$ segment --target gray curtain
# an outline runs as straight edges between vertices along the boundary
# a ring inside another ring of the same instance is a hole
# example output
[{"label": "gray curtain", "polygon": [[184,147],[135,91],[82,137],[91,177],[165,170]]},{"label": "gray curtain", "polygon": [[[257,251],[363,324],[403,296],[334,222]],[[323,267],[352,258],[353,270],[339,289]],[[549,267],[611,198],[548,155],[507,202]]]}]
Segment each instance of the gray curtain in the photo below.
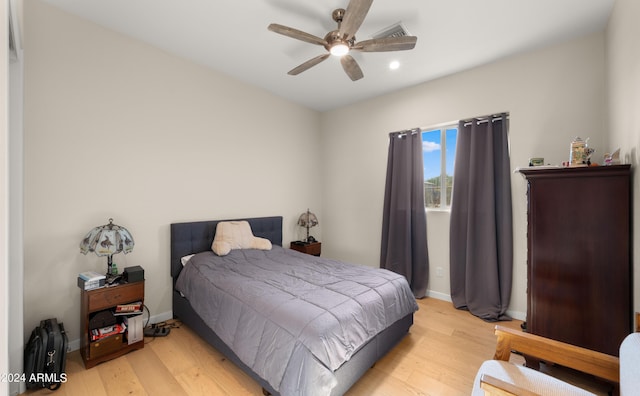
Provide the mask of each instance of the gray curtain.
[{"label": "gray curtain", "polygon": [[459,309],[466,309],[476,316],[488,321],[511,320],[506,312],[509,305],[512,285],[513,250],[510,163],[508,149],[508,124],[507,113],[497,116],[460,122],[455,161],[450,231],[450,269],[451,295],[454,306]]},{"label": "gray curtain", "polygon": [[423,298],[426,294],[428,282],[429,266],[427,244],[426,215],[424,201],[424,187],[422,141],[421,131],[418,129],[409,131],[389,133],[389,146],[383,217],[380,267],[385,268],[405,276],[416,298]]}]

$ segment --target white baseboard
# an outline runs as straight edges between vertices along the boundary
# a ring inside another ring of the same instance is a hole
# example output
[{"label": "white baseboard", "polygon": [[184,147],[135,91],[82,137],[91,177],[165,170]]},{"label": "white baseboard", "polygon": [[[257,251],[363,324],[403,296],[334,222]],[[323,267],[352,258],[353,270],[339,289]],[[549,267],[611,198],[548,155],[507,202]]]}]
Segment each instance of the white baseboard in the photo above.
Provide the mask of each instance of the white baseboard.
[{"label": "white baseboard", "polygon": [[150,324],[162,322],[167,321],[173,318],[173,314],[172,311],[167,311],[165,312],[151,316],[149,322]]},{"label": "white baseboard", "polygon": [[79,350],[80,346],[80,338],[69,341],[68,346],[68,352]]},{"label": "white baseboard", "polygon": [[[155,315],[151,316],[149,320],[149,324],[157,323],[166,321],[172,319],[173,317],[172,311],[168,311]],[[80,338],[69,341],[68,347],[68,351],[71,352],[77,350],[79,350],[80,346]]]},{"label": "white baseboard", "polygon": [[431,290],[427,290],[427,296],[430,297],[440,300],[451,302],[452,302],[451,296],[450,295],[439,292],[436,292]]},{"label": "white baseboard", "polygon": [[[427,292],[427,296],[440,300],[452,302],[451,296],[450,295],[439,292],[428,290]],[[507,310],[507,314],[514,319],[524,321],[526,321],[526,313],[524,312],[509,310]]]},{"label": "white baseboard", "polygon": [[507,309],[507,314],[513,318],[518,320],[525,321],[526,321],[526,313],[518,311],[508,310]]}]

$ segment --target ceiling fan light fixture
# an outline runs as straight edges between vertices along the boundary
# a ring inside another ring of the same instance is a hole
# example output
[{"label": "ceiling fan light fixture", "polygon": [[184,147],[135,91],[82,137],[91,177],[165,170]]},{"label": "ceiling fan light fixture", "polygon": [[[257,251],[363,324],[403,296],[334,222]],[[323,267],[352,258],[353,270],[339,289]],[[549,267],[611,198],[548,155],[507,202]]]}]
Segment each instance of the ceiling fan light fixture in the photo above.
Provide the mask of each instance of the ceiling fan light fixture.
[{"label": "ceiling fan light fixture", "polygon": [[333,10],[332,17],[337,24],[337,29],[330,31],[322,38],[312,34],[286,26],[273,23],[268,26],[268,30],[285,36],[312,44],[324,47],[326,52],[303,63],[288,72],[289,75],[297,75],[320,63],[332,56],[339,57],[340,63],[345,72],[352,81],[357,81],[365,76],[354,57],[348,55],[352,50],[358,52],[385,52],[410,50],[414,48],[417,41],[417,37],[409,35],[403,27],[400,31],[384,32],[386,36],[362,41],[357,41],[355,36],[365,19],[374,0],[349,0],[348,6],[344,9]]},{"label": "ceiling fan light fixture", "polygon": [[348,54],[349,50],[349,46],[347,44],[340,42],[333,44],[330,49],[330,53],[334,56],[340,57],[345,55]]}]

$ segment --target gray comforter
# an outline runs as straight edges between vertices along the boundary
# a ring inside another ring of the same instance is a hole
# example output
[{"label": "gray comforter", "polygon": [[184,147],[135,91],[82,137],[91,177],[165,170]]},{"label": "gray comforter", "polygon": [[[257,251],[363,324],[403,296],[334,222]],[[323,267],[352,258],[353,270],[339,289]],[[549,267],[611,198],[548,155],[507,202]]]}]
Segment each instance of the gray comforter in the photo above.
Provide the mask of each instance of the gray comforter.
[{"label": "gray comforter", "polygon": [[404,276],[385,270],[353,265],[308,255],[274,245],[271,251],[253,250],[232,250],[230,254],[220,257],[209,251],[197,254],[190,259],[180,274],[176,287],[187,298],[194,309],[239,358],[283,395],[329,395],[336,382],[333,372],[351,357],[365,343],[388,326],[419,308]]}]

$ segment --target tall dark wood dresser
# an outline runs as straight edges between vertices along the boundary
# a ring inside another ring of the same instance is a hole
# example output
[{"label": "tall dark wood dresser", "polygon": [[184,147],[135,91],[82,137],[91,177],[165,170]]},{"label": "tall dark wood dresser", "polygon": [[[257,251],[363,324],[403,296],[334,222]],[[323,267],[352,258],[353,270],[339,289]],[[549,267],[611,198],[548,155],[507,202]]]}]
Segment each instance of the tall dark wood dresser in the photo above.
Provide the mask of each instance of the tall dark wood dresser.
[{"label": "tall dark wood dresser", "polygon": [[528,296],[526,328],[528,332],[616,356],[621,342],[632,330],[631,195],[630,164],[612,166],[539,169],[521,169],[528,183],[528,268],[527,292]]}]

